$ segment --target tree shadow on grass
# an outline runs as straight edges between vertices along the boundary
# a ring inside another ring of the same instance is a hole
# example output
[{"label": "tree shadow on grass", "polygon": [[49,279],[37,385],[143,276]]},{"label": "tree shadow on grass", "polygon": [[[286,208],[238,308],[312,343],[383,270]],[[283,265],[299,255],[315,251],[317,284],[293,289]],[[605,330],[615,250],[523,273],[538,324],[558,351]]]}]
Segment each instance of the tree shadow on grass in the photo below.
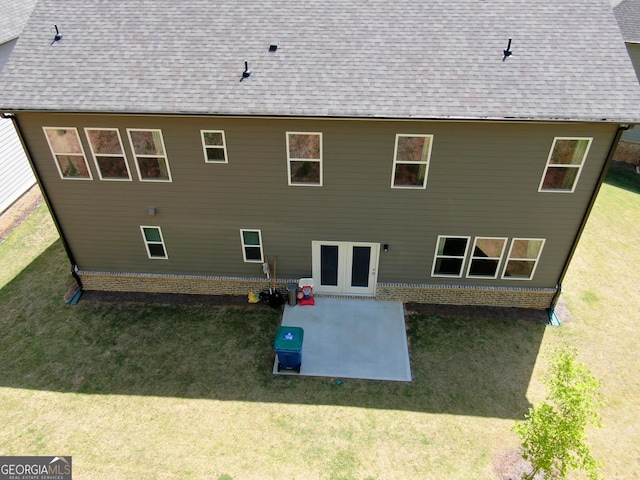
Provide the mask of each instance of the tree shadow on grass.
[{"label": "tree shadow on grass", "polygon": [[445,318],[447,311],[410,313],[406,319],[413,376],[412,383],[359,380],[345,380],[339,385],[331,378],[280,376],[272,374],[274,355],[272,348],[273,336],[281,320],[281,312],[258,306],[181,305],[171,302],[146,304],[81,301],[75,306],[65,305],[62,298],[69,285],[66,260],[60,244],[56,242],[17,277],[0,291],[0,363],[2,367],[0,387],[94,394],[140,395],[256,402],[333,405],[505,418],[521,418],[529,406],[526,393],[545,330],[542,311],[539,321],[519,318],[508,320],[495,313]]}]

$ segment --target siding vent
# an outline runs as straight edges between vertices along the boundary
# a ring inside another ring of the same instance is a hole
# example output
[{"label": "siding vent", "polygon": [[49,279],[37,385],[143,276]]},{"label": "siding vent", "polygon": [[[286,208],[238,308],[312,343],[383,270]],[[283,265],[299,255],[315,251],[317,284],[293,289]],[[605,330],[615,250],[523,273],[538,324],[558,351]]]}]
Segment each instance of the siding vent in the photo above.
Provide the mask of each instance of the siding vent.
[{"label": "siding vent", "polygon": [[54,25],[56,32],[56,33],[52,42],[51,43],[52,46],[55,42],[62,40],[62,36],[59,32],[57,25]]},{"label": "siding vent", "polygon": [[503,60],[501,61],[504,61],[509,57],[513,55],[513,53],[511,50],[511,44],[512,40],[511,37],[508,41],[508,45],[506,49],[504,50],[503,51]]}]

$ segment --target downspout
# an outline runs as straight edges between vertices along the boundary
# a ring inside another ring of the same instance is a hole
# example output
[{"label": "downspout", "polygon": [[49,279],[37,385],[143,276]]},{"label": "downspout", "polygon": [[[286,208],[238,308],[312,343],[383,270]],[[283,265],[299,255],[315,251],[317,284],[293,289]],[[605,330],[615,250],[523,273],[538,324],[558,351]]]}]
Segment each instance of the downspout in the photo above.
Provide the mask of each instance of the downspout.
[{"label": "downspout", "polygon": [[601,187],[605,180],[614,155],[623,132],[631,128],[629,124],[621,124],[618,128],[611,145],[596,185],[584,215],[577,233],[573,242],[571,250],[564,265],[560,275],[555,294],[548,309],[549,319],[550,324],[558,326],[559,322],[555,314],[555,308],[562,290],[562,284],[568,270],[570,263],[577,248],[579,241],[586,226],[587,221],[590,215]]},{"label": "downspout", "polygon": [[62,244],[71,264],[71,273],[77,284],[79,291],[82,291],[83,288],[81,280],[77,273],[78,267],[73,254],[71,250],[61,227],[54,209],[42,182],[38,169],[32,158],[31,153],[25,142],[17,119],[15,115],[10,113],[2,113],[2,118],[8,118],[12,120],[19,139],[31,167],[35,174],[36,180],[52,218],[53,222],[61,240]]}]

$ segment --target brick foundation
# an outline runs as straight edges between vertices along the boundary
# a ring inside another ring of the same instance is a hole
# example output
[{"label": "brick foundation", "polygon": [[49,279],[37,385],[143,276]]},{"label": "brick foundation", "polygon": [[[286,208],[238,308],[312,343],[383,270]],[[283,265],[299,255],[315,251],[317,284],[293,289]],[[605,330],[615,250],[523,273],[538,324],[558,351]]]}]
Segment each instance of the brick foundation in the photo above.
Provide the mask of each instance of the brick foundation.
[{"label": "brick foundation", "polygon": [[452,305],[464,305],[510,307],[538,309],[545,309],[549,307],[556,292],[555,288],[498,287],[484,286],[427,285],[423,284],[390,284],[378,283],[376,298],[380,300],[399,300],[405,303],[413,302],[418,303]]},{"label": "brick foundation", "polygon": [[[554,288],[499,287],[387,283],[378,283],[376,299],[433,304],[489,306],[541,309],[548,308],[556,292]],[[213,295],[245,295],[249,292],[258,292],[268,287],[270,283],[264,278],[173,275],[78,271],[84,290],[132,292],[171,293]],[[280,279],[276,286],[283,291],[289,283],[297,283],[299,279]]]}]

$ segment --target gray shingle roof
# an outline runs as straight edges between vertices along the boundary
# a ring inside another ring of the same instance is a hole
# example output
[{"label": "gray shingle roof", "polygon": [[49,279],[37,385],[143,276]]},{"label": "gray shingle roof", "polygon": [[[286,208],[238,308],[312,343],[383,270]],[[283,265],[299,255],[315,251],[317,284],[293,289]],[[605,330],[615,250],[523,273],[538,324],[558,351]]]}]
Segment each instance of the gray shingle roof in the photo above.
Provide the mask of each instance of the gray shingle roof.
[{"label": "gray shingle roof", "polygon": [[0,0],[0,44],[14,39],[19,36],[29,17],[37,1],[38,0]]},{"label": "gray shingle roof", "polygon": [[[469,118],[640,121],[640,90],[608,0],[304,0],[193,0],[182,2],[174,0],[40,0],[0,79],[0,107],[6,110],[59,110],[63,111],[410,118]],[[503,51],[511,37],[513,56],[503,61]],[[253,75],[240,82],[245,59]],[[55,23],[64,37],[52,45]],[[272,40],[278,40],[277,52],[268,52]]]},{"label": "gray shingle roof", "polygon": [[640,0],[624,0],[614,7],[614,13],[624,38],[626,42],[635,43],[640,43]]}]

